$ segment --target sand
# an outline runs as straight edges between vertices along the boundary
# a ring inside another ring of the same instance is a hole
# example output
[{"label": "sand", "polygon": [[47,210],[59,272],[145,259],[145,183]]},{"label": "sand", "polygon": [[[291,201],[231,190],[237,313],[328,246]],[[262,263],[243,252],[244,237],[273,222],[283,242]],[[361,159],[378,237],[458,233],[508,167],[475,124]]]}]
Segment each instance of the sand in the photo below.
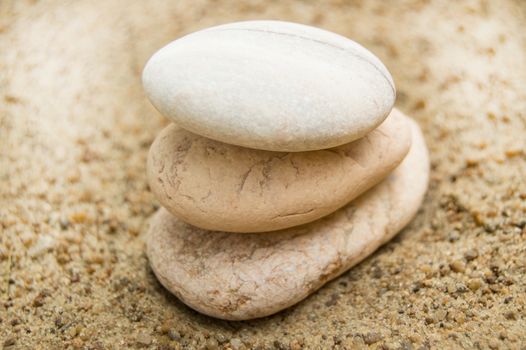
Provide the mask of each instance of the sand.
[{"label": "sand", "polygon": [[[519,1],[322,1],[117,1],[46,1],[2,0],[0,4],[0,343],[5,349],[182,349],[340,349],[361,348],[396,349],[459,348],[522,349],[526,348],[526,60],[526,3]],[[144,236],[151,216],[158,206],[147,186],[145,166],[148,147],[167,121],[146,101],[139,78],[144,63],[155,50],[178,36],[201,28],[230,21],[257,18],[283,19],[316,25],[353,38],[378,55],[390,70],[398,87],[397,108],[414,117],[424,131],[432,162],[431,186],[420,213],[399,236],[356,267],[330,283],[303,302],[274,316],[249,322],[222,322],[196,313],[163,289],[153,276],[144,253]]]}]

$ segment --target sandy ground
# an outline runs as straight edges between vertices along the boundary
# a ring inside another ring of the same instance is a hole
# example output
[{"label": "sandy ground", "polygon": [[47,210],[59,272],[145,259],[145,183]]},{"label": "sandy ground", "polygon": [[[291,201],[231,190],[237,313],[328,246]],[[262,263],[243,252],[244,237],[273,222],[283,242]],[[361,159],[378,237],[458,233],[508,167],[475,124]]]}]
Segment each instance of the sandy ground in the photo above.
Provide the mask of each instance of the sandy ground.
[{"label": "sandy ground", "polygon": [[[235,349],[348,349],[352,348],[405,349],[449,348],[526,349],[526,60],[526,3],[518,1],[232,1],[214,0],[161,1],[157,0],[57,1],[0,0],[0,345],[7,349],[125,349],[129,348],[174,349],[228,348]],[[145,181],[145,156],[154,137],[167,122],[149,104],[143,94],[139,76],[144,63],[155,50],[178,36],[207,26],[237,20],[260,18],[281,19],[313,24],[356,39],[377,54],[391,70],[398,88],[397,108],[414,117],[424,130],[432,161],[432,180],[423,208],[407,229],[375,254],[298,305],[271,317],[249,322],[224,322],[197,314],[164,290],[153,276],[144,253],[143,236],[157,205]]]}]

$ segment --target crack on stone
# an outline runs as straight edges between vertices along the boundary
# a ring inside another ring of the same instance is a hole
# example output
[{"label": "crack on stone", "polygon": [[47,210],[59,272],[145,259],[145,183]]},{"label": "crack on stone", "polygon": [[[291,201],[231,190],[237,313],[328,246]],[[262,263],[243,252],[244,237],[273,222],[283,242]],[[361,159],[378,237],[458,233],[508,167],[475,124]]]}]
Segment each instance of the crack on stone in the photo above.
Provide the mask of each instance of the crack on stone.
[{"label": "crack on stone", "polygon": [[201,211],[201,212],[206,213],[206,211],[199,207],[197,200],[191,196],[185,194],[179,193],[179,195],[193,202],[196,208]]},{"label": "crack on stone", "polygon": [[210,189],[207,194],[207,195],[204,196],[199,199],[202,201],[208,199],[211,195],[212,193]]},{"label": "crack on stone", "polygon": [[244,173],[241,179],[241,182],[238,188],[237,193],[240,194],[243,190],[247,179],[249,175],[255,166],[259,164],[257,163],[253,165],[252,165],[246,173]]},{"label": "crack on stone", "polygon": [[160,175],[157,179],[161,186],[165,195],[168,199],[172,200],[173,198],[169,195],[164,182],[161,176]]},{"label": "crack on stone", "polygon": [[293,157],[289,158],[290,163],[295,170],[296,172],[296,177],[298,177],[300,173],[300,169],[299,168],[296,164],[292,158]]},{"label": "crack on stone", "polygon": [[301,212],[297,212],[282,214],[278,215],[273,217],[272,220],[276,219],[289,217],[303,215],[308,214],[316,210],[318,208],[314,208]]}]

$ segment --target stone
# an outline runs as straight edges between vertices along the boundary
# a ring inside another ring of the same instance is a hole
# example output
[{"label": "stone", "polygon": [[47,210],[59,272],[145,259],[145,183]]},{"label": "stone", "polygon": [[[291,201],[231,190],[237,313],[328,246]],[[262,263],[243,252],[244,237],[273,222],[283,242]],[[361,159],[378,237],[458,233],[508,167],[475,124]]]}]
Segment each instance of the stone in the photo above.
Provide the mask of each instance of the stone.
[{"label": "stone", "polygon": [[348,143],[364,136],[375,128],[386,118],[393,106],[396,93],[392,77],[380,60],[365,48],[353,41],[331,32],[299,24],[276,21],[248,21],[217,26],[190,34],[172,42],[155,53],[146,64],[142,78],[146,94],[155,107],[181,127],[208,138],[245,147],[275,151],[305,151],[329,148]]},{"label": "stone", "polygon": [[204,229],[235,232],[262,232],[282,229],[310,222],[332,213],[385,178],[403,159],[409,150],[411,142],[411,133],[408,118],[395,109],[378,128],[359,140],[332,149],[303,152],[276,152],[252,149],[226,144],[193,134],[172,124],[160,133],[151,148],[148,161],[148,179],[154,195],[166,209],[181,220]]},{"label": "stone", "polygon": [[202,230],[175,218],[163,208],[153,218],[148,234],[147,253],[151,267],[161,283],[187,305],[205,314],[228,320],[242,320],[262,317],[275,313],[300,301],[332,279],[343,273],[368,256],[408,224],[417,212],[427,188],[429,175],[429,160],[423,136],[415,122],[411,122],[413,140],[411,149],[404,160],[389,177],[343,208],[333,214],[312,223],[266,234],[237,234]]}]

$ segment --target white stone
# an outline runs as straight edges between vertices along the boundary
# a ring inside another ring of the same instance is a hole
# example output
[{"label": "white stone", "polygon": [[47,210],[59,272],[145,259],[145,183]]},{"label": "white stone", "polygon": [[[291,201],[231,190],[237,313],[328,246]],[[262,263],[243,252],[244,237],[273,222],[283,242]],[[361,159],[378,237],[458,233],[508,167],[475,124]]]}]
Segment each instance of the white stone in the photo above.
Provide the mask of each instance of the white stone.
[{"label": "white stone", "polygon": [[428,185],[429,171],[429,160],[423,136],[418,126],[412,121],[412,146],[406,158],[388,178],[348,205],[331,215],[309,224],[264,234],[238,234],[203,230],[184,223],[162,208],[154,218],[149,233],[147,252],[152,269],[162,284],[189,306],[203,313],[223,319],[240,320],[261,317],[275,313],[300,301],[332,279],[343,273],[365,258],[390,239],[411,221],[420,206]]},{"label": "white stone", "polygon": [[276,151],[305,151],[334,147],[360,138],[378,126],[393,108],[396,93],[391,75],[379,59],[366,49],[353,41],[325,30],[293,23],[274,21],[249,21],[223,25],[199,31],[176,40],[154,54],[144,68],[143,81],[146,94],[157,109],[182,127],[199,135],[223,142],[252,148]]}]

